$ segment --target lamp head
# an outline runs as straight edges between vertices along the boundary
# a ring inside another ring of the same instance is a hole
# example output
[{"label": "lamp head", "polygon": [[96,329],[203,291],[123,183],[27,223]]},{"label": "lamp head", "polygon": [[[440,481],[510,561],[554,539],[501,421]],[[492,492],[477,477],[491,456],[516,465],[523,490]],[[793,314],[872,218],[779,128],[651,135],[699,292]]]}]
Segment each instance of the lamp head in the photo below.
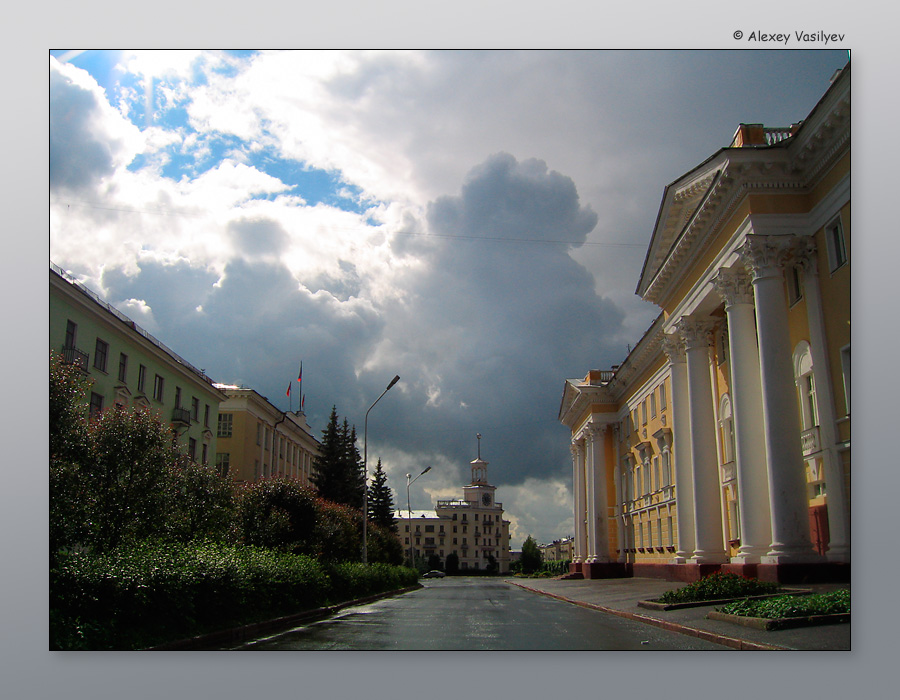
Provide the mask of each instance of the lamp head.
[{"label": "lamp head", "polygon": [[390,389],[392,387],[398,382],[400,378],[397,374],[390,382],[388,386],[387,387],[386,391]]}]

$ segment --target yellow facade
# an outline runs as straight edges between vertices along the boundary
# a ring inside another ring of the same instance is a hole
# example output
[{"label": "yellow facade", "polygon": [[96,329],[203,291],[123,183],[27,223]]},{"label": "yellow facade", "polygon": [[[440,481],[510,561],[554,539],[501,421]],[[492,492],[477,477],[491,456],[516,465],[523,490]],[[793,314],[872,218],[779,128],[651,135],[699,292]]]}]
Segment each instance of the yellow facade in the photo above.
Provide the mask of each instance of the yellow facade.
[{"label": "yellow facade", "polygon": [[215,462],[224,474],[230,475],[236,483],[247,483],[266,478],[283,476],[299,480],[304,485],[309,486],[313,460],[318,453],[319,443],[312,434],[303,413],[282,412],[256,391],[246,388],[228,385],[217,385],[228,398],[221,404],[217,432],[218,445]]},{"label": "yellow facade", "polygon": [[781,129],[741,124],[733,142],[666,187],[636,293],[661,307],[661,314],[621,365],[566,382],[558,418],[571,429],[575,526],[573,570],[588,576],[657,575],[687,580],[717,568],[771,578],[845,575],[850,558],[849,517],[850,430],[850,65],[836,75],[828,91],[805,121]]}]

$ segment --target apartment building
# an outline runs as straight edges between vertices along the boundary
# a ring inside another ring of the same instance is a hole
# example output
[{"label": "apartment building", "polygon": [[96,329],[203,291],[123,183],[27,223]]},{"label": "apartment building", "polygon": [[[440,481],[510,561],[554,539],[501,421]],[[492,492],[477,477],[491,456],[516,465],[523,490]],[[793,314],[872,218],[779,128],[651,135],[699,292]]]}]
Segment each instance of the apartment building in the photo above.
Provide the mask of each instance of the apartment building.
[{"label": "apartment building", "polygon": [[213,459],[216,449],[215,427],[218,420],[219,405],[226,397],[201,370],[193,366],[91,290],[51,263],[50,270],[50,349],[61,356],[64,362],[76,365],[92,382],[85,400],[88,414],[93,415],[114,406],[151,410],[172,427],[174,441],[195,461],[206,463]]}]

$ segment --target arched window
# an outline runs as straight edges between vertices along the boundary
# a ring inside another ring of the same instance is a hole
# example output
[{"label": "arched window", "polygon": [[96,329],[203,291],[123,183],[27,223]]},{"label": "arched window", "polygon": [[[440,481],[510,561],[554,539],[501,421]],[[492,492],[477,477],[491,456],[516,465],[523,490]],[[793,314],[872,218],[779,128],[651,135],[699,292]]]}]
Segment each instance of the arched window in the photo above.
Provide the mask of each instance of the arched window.
[{"label": "arched window", "polygon": [[815,383],[811,353],[809,344],[805,341],[801,341],[797,346],[793,355],[793,360],[795,380],[798,389],[802,430],[808,430],[819,425]]},{"label": "arched window", "polygon": [[725,394],[720,398],[719,411],[719,424],[721,432],[721,437],[723,456],[722,454],[723,463],[727,464],[735,460],[734,431],[731,402],[729,394]]}]

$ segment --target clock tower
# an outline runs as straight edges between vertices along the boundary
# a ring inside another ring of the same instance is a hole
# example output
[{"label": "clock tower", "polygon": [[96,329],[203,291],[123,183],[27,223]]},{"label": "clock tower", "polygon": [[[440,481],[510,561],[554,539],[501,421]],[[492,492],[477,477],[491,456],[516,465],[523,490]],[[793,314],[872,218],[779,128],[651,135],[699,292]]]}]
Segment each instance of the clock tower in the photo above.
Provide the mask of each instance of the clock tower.
[{"label": "clock tower", "polygon": [[477,506],[489,508],[494,507],[494,501],[495,487],[489,484],[487,476],[487,467],[489,463],[481,458],[480,451],[480,443],[481,435],[477,433],[478,445],[478,457],[470,463],[471,469],[471,483],[467,486],[463,486],[464,496],[464,500]]}]

